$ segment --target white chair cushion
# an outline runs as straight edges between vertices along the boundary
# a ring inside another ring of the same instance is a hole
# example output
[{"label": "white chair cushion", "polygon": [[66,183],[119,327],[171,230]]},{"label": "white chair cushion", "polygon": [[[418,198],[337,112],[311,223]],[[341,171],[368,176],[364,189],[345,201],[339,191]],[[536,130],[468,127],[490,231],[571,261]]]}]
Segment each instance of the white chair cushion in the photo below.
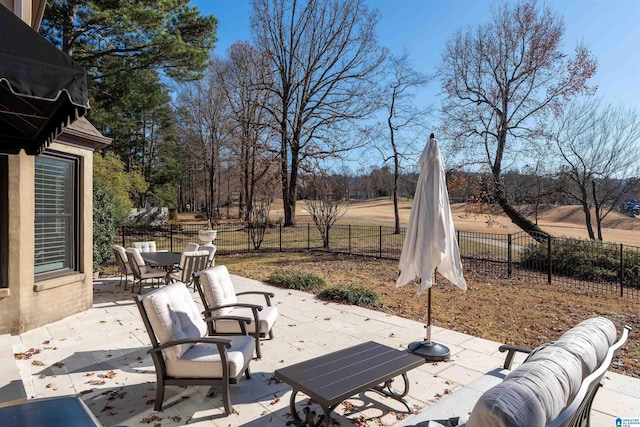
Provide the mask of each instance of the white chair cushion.
[{"label": "white chair cushion", "polygon": [[506,380],[488,390],[477,401],[468,419],[467,427],[511,427],[515,426],[542,427],[546,426],[546,414],[538,398],[530,388],[516,381],[510,381]]},{"label": "white chair cushion", "polygon": [[[205,270],[200,273],[200,280],[207,302],[211,307],[229,304],[236,304],[238,301],[232,281],[227,269],[224,265],[214,267]],[[211,314],[215,316],[228,315],[235,309],[231,308],[223,308]]]},{"label": "white chair cushion", "polygon": [[130,254],[133,258],[138,266],[142,267],[145,266],[145,262],[141,255],[139,250],[135,248],[127,248],[126,253]]},{"label": "white chair cushion", "polygon": [[[222,365],[217,345],[213,344],[198,343],[187,350],[179,360],[166,360],[167,375],[175,377],[208,378],[217,378],[222,377]],[[234,336],[230,337],[223,337],[232,340],[231,348],[227,349],[227,354],[229,365],[229,372],[230,378],[236,377],[242,373],[242,370],[248,360],[252,359],[255,348],[255,341],[252,337],[246,336]]]},{"label": "white chair cushion", "polygon": [[132,273],[131,267],[128,261],[128,258],[127,253],[124,247],[117,245],[113,245],[114,250],[117,251],[118,254],[120,258],[123,263],[127,273],[130,274]]},{"label": "white chair cushion", "polygon": [[183,251],[184,252],[188,252],[197,251],[199,248],[199,244],[195,243],[188,243],[185,247]]},{"label": "white chair cushion", "polygon": [[133,242],[133,247],[137,249],[141,252],[156,252],[156,246],[155,241],[147,241],[143,242]]},{"label": "white chair cushion", "polygon": [[[192,298],[191,293],[184,283],[178,282],[151,292],[143,297],[143,304],[152,327],[158,340],[161,344],[170,341],[187,338],[195,338],[207,336],[207,326],[197,306]],[[190,348],[191,344],[169,347],[164,352],[165,360],[178,360]]]},{"label": "white chair cushion", "polygon": [[206,244],[201,246],[200,246],[199,250],[202,251],[207,251],[209,255],[208,260],[210,265],[213,266],[213,261],[217,250],[217,246],[213,244]]},{"label": "white chair cushion", "polygon": [[[268,334],[278,317],[278,311],[276,307],[272,306],[263,306],[263,310],[258,312],[259,320],[259,332],[262,334]],[[240,327],[237,321],[223,320],[215,320],[215,329],[217,333],[240,333],[241,331]],[[256,326],[253,318],[253,314],[251,308],[239,307],[232,310],[229,315],[249,318],[253,321],[246,326],[248,333],[254,333],[256,330]]]}]

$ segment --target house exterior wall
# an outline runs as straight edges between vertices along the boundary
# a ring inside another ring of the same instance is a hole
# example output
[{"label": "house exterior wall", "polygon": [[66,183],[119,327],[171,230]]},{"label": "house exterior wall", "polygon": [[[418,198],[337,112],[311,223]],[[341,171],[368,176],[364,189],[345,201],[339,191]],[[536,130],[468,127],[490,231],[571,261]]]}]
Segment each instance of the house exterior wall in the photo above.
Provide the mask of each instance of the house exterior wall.
[{"label": "house exterior wall", "polygon": [[8,288],[0,290],[0,334],[18,334],[88,309],[93,304],[92,271],[93,248],[92,223],[93,216],[92,189],[93,150],[55,142],[48,149],[79,157],[79,195],[80,205],[78,214],[79,228],[79,272],[59,277],[36,281],[34,270],[34,232],[35,210],[34,200],[35,182],[35,157],[26,155],[22,150],[18,155],[8,156],[8,248]]}]

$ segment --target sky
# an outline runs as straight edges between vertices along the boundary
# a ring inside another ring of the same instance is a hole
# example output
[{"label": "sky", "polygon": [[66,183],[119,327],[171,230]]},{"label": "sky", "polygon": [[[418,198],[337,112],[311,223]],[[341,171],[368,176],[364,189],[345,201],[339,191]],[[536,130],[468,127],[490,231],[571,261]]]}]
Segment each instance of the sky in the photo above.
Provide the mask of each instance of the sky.
[{"label": "sky", "polygon": [[[636,109],[640,106],[640,0],[539,0],[539,5],[546,5],[563,17],[565,25],[563,49],[566,53],[571,53],[578,42],[582,41],[598,60],[598,71],[590,83],[598,87],[597,94],[606,101]],[[381,19],[378,25],[379,44],[388,48],[392,54],[408,53],[415,69],[427,74],[433,73],[440,60],[442,51],[449,37],[457,30],[484,24],[490,20],[493,1],[487,0],[365,0],[369,7],[380,11]],[[192,0],[191,3],[199,8],[202,14],[216,16],[218,20],[217,42],[214,54],[224,57],[229,46],[237,40],[251,40],[249,17],[251,8],[249,0]],[[416,101],[420,105],[439,107],[440,89],[437,79],[428,87],[422,90]]]}]

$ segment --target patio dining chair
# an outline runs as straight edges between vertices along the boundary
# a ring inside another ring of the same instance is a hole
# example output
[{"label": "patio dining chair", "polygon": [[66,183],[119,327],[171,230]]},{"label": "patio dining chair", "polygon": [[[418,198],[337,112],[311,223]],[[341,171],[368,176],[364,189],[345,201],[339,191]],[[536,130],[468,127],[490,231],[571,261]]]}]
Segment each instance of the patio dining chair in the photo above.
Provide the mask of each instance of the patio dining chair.
[{"label": "patio dining chair", "polygon": [[120,273],[120,281],[119,285],[122,284],[124,277],[124,290],[126,291],[127,283],[128,285],[129,275],[133,276],[133,272],[130,264],[128,258],[125,248],[121,246],[117,245],[113,245],[113,249],[114,255],[118,269]]},{"label": "patio dining chair", "polygon": [[142,291],[143,283],[150,279],[153,283],[154,278],[160,282],[160,279],[165,280],[167,276],[167,272],[163,269],[147,265],[141,255],[139,250],[135,248],[127,248],[126,251],[133,275],[135,280],[131,290],[134,292],[136,283],[139,285],[139,294]]},{"label": "patio dining chair", "polygon": [[[177,270],[170,273],[168,278],[172,281],[183,282],[188,286],[193,283],[193,274],[205,269],[209,258],[209,252],[205,251],[193,251],[191,252],[183,252],[180,264]],[[195,285],[194,290],[195,292]]]},{"label": "patio dining chair", "polygon": [[187,243],[187,244],[184,249],[183,252],[189,252],[198,251],[199,249],[199,244],[195,243]]},{"label": "patio dining chair", "polygon": [[206,244],[201,246],[200,246],[199,250],[206,251],[208,251],[209,255],[208,261],[206,267],[207,268],[209,268],[215,266],[215,255],[217,250],[217,246],[213,244]]},{"label": "patio dining chair", "polygon": [[[218,316],[230,316],[247,318],[253,320],[247,327],[247,332],[255,337],[256,357],[261,358],[260,338],[266,337],[273,338],[273,327],[278,317],[277,307],[271,305],[271,299],[275,295],[269,292],[253,291],[235,292],[231,277],[225,265],[206,269],[194,275],[194,283],[200,295],[205,311],[205,315]],[[208,321],[209,334],[236,334],[240,332],[237,323],[225,320]],[[239,302],[238,295],[263,295],[267,306]]]},{"label": "patio dining chair", "polygon": [[[153,347],[147,352],[151,354],[154,363],[157,382],[154,409],[158,411],[162,410],[165,388],[170,385],[185,386],[189,385],[204,386],[218,386],[222,388],[222,401],[226,415],[230,415],[233,411],[230,399],[230,384],[235,384],[243,373],[248,380],[251,376],[249,366],[252,359],[255,344],[252,337],[245,335],[227,336],[223,337],[207,336],[207,325],[185,284],[178,282],[153,291],[143,296],[136,296],[135,300]],[[243,319],[235,319],[241,330],[244,323]]]},{"label": "patio dining chair", "polygon": [[144,253],[149,252],[156,252],[156,245],[155,241],[144,241],[142,242],[134,242],[132,243],[132,247],[138,249],[139,251]]}]

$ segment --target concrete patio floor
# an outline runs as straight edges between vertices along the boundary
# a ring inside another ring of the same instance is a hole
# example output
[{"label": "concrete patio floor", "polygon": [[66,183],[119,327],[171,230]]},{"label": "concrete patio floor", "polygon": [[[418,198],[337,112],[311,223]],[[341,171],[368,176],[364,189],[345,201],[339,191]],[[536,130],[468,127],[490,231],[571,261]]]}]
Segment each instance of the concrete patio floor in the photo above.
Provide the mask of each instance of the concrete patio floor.
[{"label": "concrete patio floor", "polygon": [[[273,372],[279,368],[369,340],[400,349],[424,336],[424,324],[368,309],[324,302],[307,293],[280,289],[249,279],[233,276],[237,291],[266,290],[273,292],[280,316],[274,330],[274,339],[262,341],[263,358],[251,363],[252,378],[231,386],[231,401],[236,413],[224,417],[219,389],[203,387],[167,387],[164,411],[153,411],[155,395],[155,377],[153,364],[146,352],[150,343],[130,291],[123,291],[115,278],[94,280],[94,306],[90,310],[10,338],[14,353],[23,353],[25,357],[16,361],[28,398],[35,398],[77,394],[105,426],[182,426],[284,426],[289,419],[290,386],[274,381]],[[409,372],[410,390],[406,398],[413,411],[410,415],[402,404],[372,392],[361,393],[336,408],[334,418],[343,426],[415,426],[429,417],[437,418],[444,413],[427,410],[441,399],[446,410],[453,415],[463,415],[487,386],[487,374],[499,372],[505,356],[498,352],[498,343],[435,327],[433,340],[448,346],[452,352],[449,361],[426,364]],[[640,417],[640,380],[609,371],[605,378],[605,385],[596,398],[592,414],[592,426],[615,426],[615,417]],[[309,398],[298,394],[299,404],[308,404]],[[198,296],[194,291],[194,299],[200,304]]]}]

